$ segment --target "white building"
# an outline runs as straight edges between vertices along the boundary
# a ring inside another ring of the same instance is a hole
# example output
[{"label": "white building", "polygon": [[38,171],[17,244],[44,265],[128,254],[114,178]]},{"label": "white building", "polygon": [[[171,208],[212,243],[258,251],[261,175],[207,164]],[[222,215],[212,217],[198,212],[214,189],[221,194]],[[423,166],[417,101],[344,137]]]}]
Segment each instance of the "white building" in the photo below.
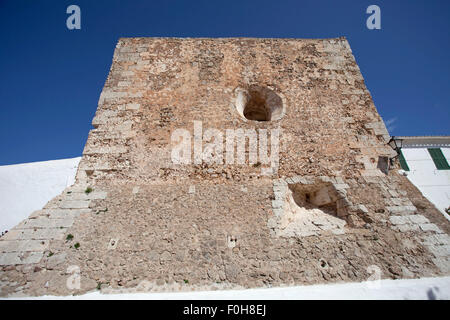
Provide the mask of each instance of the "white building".
[{"label": "white building", "polygon": [[422,193],[430,201],[450,220],[450,216],[446,213],[446,209],[450,207],[450,136],[420,136],[410,137],[405,136],[394,138],[403,140],[403,145],[400,154],[400,161],[403,170],[405,170],[409,179]]}]

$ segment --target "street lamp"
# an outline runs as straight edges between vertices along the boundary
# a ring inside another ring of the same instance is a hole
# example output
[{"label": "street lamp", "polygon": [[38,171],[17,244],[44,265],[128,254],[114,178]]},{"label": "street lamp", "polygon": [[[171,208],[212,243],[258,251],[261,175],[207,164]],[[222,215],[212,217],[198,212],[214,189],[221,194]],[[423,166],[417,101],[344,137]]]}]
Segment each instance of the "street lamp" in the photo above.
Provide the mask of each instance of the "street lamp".
[{"label": "street lamp", "polygon": [[398,158],[400,153],[400,151],[403,145],[403,139],[396,138],[395,136],[392,136],[388,143],[388,144],[392,149],[396,151],[397,154],[393,157],[389,159],[390,161],[390,165],[393,166],[394,164],[394,159]]},{"label": "street lamp", "polygon": [[402,147],[403,143],[403,139],[396,138],[395,136],[392,136],[388,143],[391,148],[397,152],[397,157],[399,152]]}]

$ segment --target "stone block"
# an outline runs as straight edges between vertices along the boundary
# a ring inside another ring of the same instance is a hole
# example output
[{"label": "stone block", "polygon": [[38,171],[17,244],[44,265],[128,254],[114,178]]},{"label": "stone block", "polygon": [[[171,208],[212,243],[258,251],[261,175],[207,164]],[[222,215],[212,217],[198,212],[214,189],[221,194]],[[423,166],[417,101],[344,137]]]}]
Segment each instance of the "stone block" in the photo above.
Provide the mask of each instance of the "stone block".
[{"label": "stone block", "polygon": [[283,185],[284,186],[277,185],[279,186],[274,186],[273,189],[274,192],[285,192],[287,189],[287,187]]},{"label": "stone block", "polygon": [[0,265],[13,265],[32,264],[37,263],[41,260],[43,256],[43,252],[28,252],[24,253],[20,252],[10,252],[8,253],[4,253],[0,255]]},{"label": "stone block", "polygon": [[309,177],[304,176],[300,176],[298,179],[299,183],[308,185],[310,184],[314,184],[314,178],[307,176]]},{"label": "stone block", "polygon": [[393,189],[389,189],[387,190],[392,197],[398,197],[398,193],[394,190]]},{"label": "stone block", "polygon": [[4,241],[0,241],[0,252],[42,252],[49,248],[49,241],[47,240],[6,240]]},{"label": "stone block", "polygon": [[332,179],[330,177],[326,176],[320,176],[317,178],[321,181],[326,183],[327,182],[333,183]]},{"label": "stone block", "polygon": [[90,201],[80,200],[64,200],[60,202],[59,207],[59,208],[66,209],[78,209],[89,208]]},{"label": "stone block", "polygon": [[434,235],[435,239],[436,239],[438,244],[446,245],[450,245],[450,236],[444,233],[440,234],[438,234]]},{"label": "stone block", "polygon": [[425,232],[430,231],[432,231],[438,233],[442,233],[442,230],[438,228],[438,226],[434,224],[430,223],[419,224],[421,230]]},{"label": "stone block", "polygon": [[409,224],[410,222],[410,221],[407,217],[403,216],[390,216],[389,219],[392,224],[395,225]]},{"label": "stone block", "polygon": [[351,187],[348,184],[342,183],[343,184],[339,183],[338,184],[334,184],[334,187],[337,189],[347,189]]},{"label": "stone block", "polygon": [[284,213],[284,210],[281,208],[273,208],[272,210],[275,216],[279,217],[280,216]]},{"label": "stone block", "polygon": [[48,216],[49,218],[54,219],[60,219],[67,218],[69,217],[73,219],[77,217],[81,214],[91,213],[90,212],[92,211],[89,209],[44,209],[46,210],[42,210],[42,213]]},{"label": "stone block", "polygon": [[438,239],[437,239],[435,234],[430,234],[424,237],[423,236],[422,243],[425,245],[439,245],[441,244]]},{"label": "stone block", "polygon": [[126,110],[139,110],[140,108],[140,104],[136,103],[131,103],[126,105]]},{"label": "stone block", "polygon": [[345,184],[345,182],[342,177],[338,177],[340,176],[336,177],[335,178],[336,184]]},{"label": "stone block", "polygon": [[346,198],[341,198],[336,201],[336,204],[338,209],[340,208],[344,208],[349,207],[353,205],[352,202],[351,202]]},{"label": "stone block", "polygon": [[425,217],[422,215],[411,215],[407,216],[412,223],[421,224],[425,224],[429,223],[429,220]]},{"label": "stone block", "polygon": [[335,235],[340,235],[345,234],[345,230],[341,228],[337,228],[339,229],[332,229],[331,232]]},{"label": "stone block", "polygon": [[117,145],[119,146],[89,146],[87,145],[83,151],[83,155],[107,154],[118,154],[127,153],[129,149],[125,146]]},{"label": "stone block", "polygon": [[427,247],[430,252],[433,253],[434,256],[438,258],[441,257],[449,257],[450,255],[450,245],[432,245]]},{"label": "stone block", "polygon": [[407,206],[403,206],[405,212],[409,212],[414,213],[418,210],[417,209],[414,205],[410,206],[412,205],[405,205]]},{"label": "stone block", "polygon": [[295,233],[298,237],[302,237],[317,236],[318,234],[318,232],[317,231],[309,230],[298,230],[300,231],[296,231]]},{"label": "stone block", "polygon": [[64,261],[66,257],[66,253],[62,252],[64,253],[61,253],[55,254],[48,258],[47,261],[47,268],[51,269],[64,262]]},{"label": "stone block", "polygon": [[402,224],[394,226],[394,230],[397,230],[401,232],[419,231],[419,227],[418,225],[410,224]]},{"label": "stone block", "polygon": [[28,219],[24,221],[17,226],[16,225],[16,229],[20,229],[43,228],[58,228],[63,227],[67,228],[71,226],[73,223],[73,218],[69,217],[67,217],[59,219],[51,219],[47,217],[37,217],[39,218],[32,219]]},{"label": "stone block", "polygon": [[417,211],[417,208],[414,206],[387,206],[386,208],[390,214],[397,214],[408,215]]},{"label": "stone block", "polygon": [[440,271],[446,274],[450,273],[450,258],[448,257],[438,257],[440,258],[436,258],[432,259],[433,263],[438,267]]},{"label": "stone block", "polygon": [[54,240],[52,239],[58,240],[62,240],[67,229],[65,228],[48,228],[46,229],[14,229],[9,232],[8,233],[9,238],[5,240]]},{"label": "stone block", "polygon": [[297,182],[293,182],[298,180],[295,180],[292,178],[286,178],[285,181],[289,184],[294,184]]},{"label": "stone block", "polygon": [[275,191],[274,194],[276,200],[282,200],[285,194],[284,192],[279,191]]},{"label": "stone block", "polygon": [[294,184],[300,183],[301,181],[301,176],[295,176],[291,178]]},{"label": "stone block", "polygon": [[131,82],[127,81],[119,81],[118,84],[119,87],[127,87],[131,85]]},{"label": "stone block", "polygon": [[280,200],[273,200],[272,203],[272,207],[275,208],[282,208],[284,205],[284,201]]},{"label": "stone block", "polygon": [[65,195],[66,200],[87,200],[102,199],[106,199],[107,195],[107,193],[103,191],[99,191],[95,190],[89,193],[81,192],[74,192]]},{"label": "stone block", "polygon": [[362,213],[367,214],[369,211],[368,210],[364,205],[360,204],[356,207],[358,207],[358,211]]}]

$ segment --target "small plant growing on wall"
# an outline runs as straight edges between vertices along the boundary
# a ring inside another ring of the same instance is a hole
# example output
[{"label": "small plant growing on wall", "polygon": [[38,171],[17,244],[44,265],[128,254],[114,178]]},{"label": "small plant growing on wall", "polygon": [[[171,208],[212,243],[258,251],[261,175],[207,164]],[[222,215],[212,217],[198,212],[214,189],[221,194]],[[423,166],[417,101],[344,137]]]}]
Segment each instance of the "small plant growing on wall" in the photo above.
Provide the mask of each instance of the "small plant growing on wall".
[{"label": "small plant growing on wall", "polygon": [[90,187],[87,187],[85,191],[86,194],[88,194],[92,192],[94,190]]}]

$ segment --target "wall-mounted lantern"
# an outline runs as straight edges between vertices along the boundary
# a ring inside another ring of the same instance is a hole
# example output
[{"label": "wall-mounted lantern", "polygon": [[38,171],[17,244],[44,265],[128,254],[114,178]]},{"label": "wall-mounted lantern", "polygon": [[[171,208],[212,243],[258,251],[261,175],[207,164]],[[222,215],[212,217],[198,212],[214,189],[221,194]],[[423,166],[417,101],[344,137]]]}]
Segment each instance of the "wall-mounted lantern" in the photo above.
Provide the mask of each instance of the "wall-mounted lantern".
[{"label": "wall-mounted lantern", "polygon": [[393,166],[393,162],[398,156],[399,158],[400,151],[403,145],[403,139],[396,138],[395,136],[392,136],[388,143],[389,146],[397,153],[395,157],[390,158],[390,165]]},{"label": "wall-mounted lantern", "polygon": [[397,152],[397,155],[402,147],[403,143],[403,139],[396,138],[395,136],[392,136],[388,143],[391,148]]}]

